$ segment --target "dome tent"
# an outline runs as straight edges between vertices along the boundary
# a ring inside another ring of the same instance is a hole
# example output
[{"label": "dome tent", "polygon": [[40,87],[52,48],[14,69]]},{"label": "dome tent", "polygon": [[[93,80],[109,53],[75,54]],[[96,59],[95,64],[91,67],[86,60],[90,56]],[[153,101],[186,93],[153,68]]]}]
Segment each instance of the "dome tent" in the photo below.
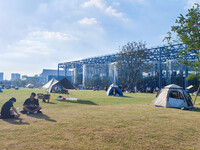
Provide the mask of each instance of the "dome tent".
[{"label": "dome tent", "polygon": [[57,84],[59,81],[58,81],[54,78],[53,77],[50,81],[45,84],[42,88],[48,90],[46,91],[50,93],[52,90],[53,85]]},{"label": "dome tent", "polygon": [[107,95],[110,96],[123,96],[123,94],[121,90],[118,86],[113,83],[114,84],[111,84],[107,91]]},{"label": "dome tent", "polygon": [[169,108],[192,108],[194,107],[192,102],[191,99],[190,95],[181,87],[177,85],[173,84],[170,85],[166,86],[159,92],[159,93],[153,101],[154,105],[157,106]]},{"label": "dome tent", "polygon": [[48,90],[46,91],[50,93],[54,92],[58,92],[54,89],[57,88],[61,89],[59,90],[68,89],[74,89],[74,86],[70,83],[68,79],[64,78],[62,80],[58,81],[54,78],[52,78],[49,82],[45,84],[42,88]]}]

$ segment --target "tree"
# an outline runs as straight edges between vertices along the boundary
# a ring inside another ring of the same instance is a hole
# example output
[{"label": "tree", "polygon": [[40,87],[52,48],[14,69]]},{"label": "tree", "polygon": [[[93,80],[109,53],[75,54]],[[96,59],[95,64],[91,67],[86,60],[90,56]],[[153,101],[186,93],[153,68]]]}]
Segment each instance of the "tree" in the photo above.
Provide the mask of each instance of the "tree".
[{"label": "tree", "polygon": [[[197,79],[199,82],[200,78],[200,33],[200,6],[196,2],[192,8],[188,10],[188,12],[185,16],[181,14],[180,15],[176,21],[176,25],[175,25],[171,27],[171,31],[176,34],[176,40],[173,40],[172,37],[172,33],[170,32],[168,32],[168,36],[163,40],[167,40],[169,44],[173,41],[174,42],[181,42],[184,44],[186,44],[187,48],[183,50],[179,51],[178,55],[180,56],[178,62],[194,69],[193,73],[188,76],[187,79],[188,80]],[[185,59],[188,53],[195,53],[197,58],[196,60],[189,60]],[[199,85],[198,91],[199,91],[200,87]],[[196,98],[195,97],[194,104],[196,100]],[[198,95],[198,92],[197,93],[196,95]]]},{"label": "tree", "polygon": [[146,44],[142,42],[130,42],[132,43],[128,43],[122,47],[122,50],[117,54],[119,55],[117,59],[116,58],[117,63],[118,75],[120,81],[123,87],[129,89],[136,85],[138,81],[140,81],[142,77],[142,71],[144,71],[144,72],[149,68],[147,64],[145,64],[145,62],[148,52],[146,48]]},{"label": "tree", "polygon": [[[171,28],[171,32],[168,32],[168,36],[163,39],[166,40],[167,40],[169,44],[172,44],[173,42],[177,42],[185,44],[187,46],[186,49],[184,49],[178,52],[179,59],[178,62],[179,63],[186,65],[189,67],[194,68],[194,72],[188,76],[187,80],[196,79],[199,81],[200,77],[200,31],[200,8],[199,4],[196,4],[196,2],[192,8],[188,10],[188,12],[185,16],[181,14],[180,15],[176,21],[176,25],[172,26]],[[195,53],[197,57],[197,59],[195,60],[188,60],[184,58],[190,53]],[[175,35],[176,39],[173,38],[173,32]]]},{"label": "tree", "polygon": [[108,87],[111,83],[109,79],[105,77],[102,78],[97,75],[95,76],[87,82],[87,86],[92,87],[97,87],[98,85],[102,88],[103,88],[107,86]]}]

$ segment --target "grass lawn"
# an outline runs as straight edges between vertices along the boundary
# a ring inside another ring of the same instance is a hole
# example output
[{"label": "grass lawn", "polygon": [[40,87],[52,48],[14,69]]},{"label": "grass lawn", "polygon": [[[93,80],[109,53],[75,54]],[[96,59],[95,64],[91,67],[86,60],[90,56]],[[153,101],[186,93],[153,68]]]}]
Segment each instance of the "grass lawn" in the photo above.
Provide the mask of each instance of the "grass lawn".
[{"label": "grass lawn", "polygon": [[[200,149],[200,112],[157,107],[153,106],[152,101],[156,94],[130,93],[125,94],[125,97],[110,97],[106,95],[105,91],[76,91],[72,90],[68,96],[64,95],[66,97],[72,97],[79,98],[79,101],[60,101],[55,99],[61,94],[51,94],[51,98],[50,103],[39,102],[42,107],[43,114],[26,115],[22,114],[18,120],[8,119],[4,120],[0,119],[0,139],[1,145],[0,149],[18,149],[22,150],[37,149],[46,149],[50,150],[61,149],[105,149],[109,150],[113,149],[118,150],[131,149],[139,149],[143,150],[154,149],[170,149],[193,150]],[[14,105],[21,110],[24,100],[29,97],[31,92],[44,93],[44,90],[36,89],[18,89],[20,90],[9,89],[0,94],[0,106],[11,97],[15,97],[17,101]],[[196,107],[199,107],[200,98],[197,98]]]}]

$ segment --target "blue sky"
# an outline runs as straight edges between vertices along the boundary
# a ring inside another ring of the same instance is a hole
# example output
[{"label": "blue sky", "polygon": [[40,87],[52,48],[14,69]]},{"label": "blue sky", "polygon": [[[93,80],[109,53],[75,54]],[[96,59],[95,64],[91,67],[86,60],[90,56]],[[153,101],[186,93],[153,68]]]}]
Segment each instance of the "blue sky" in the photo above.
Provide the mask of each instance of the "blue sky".
[{"label": "blue sky", "polygon": [[180,13],[185,14],[190,7],[196,2],[200,3],[200,0],[108,0],[24,0],[0,0],[0,61],[0,72],[4,72],[4,78],[9,79],[11,72],[15,73],[19,73],[23,75],[33,75],[41,73],[43,68],[50,69],[57,69],[57,63],[62,62],[96,56],[115,53],[119,51],[119,46],[124,46],[127,42],[136,41],[142,41],[146,42],[148,48],[152,46],[156,46],[165,44],[162,41],[167,32],[169,31],[171,26],[175,24],[175,20]]}]

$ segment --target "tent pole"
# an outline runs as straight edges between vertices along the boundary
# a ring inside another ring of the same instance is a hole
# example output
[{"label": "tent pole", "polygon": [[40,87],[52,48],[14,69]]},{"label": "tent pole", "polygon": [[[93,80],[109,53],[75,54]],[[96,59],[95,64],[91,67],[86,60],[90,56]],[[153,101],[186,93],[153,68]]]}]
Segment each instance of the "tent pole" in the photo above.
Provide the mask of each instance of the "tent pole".
[{"label": "tent pole", "polygon": [[199,86],[195,97],[194,104],[195,104],[198,94],[200,89],[200,84]]}]

